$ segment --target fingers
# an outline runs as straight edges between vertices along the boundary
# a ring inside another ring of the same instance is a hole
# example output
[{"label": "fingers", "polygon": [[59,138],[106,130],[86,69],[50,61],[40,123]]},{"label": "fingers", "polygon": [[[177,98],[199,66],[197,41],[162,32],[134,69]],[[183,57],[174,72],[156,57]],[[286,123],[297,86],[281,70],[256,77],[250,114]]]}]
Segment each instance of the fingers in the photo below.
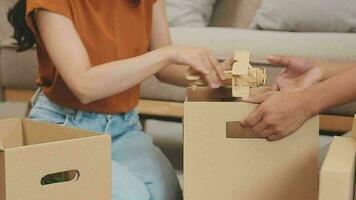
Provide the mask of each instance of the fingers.
[{"label": "fingers", "polygon": [[267,140],[272,141],[276,141],[281,139],[285,136],[281,135],[273,134],[269,136],[268,135]]},{"label": "fingers", "polygon": [[207,82],[209,86],[210,87],[214,89],[219,88],[221,84],[221,82],[218,77],[216,73],[214,72],[210,72],[212,73],[205,74],[204,77]]},{"label": "fingers", "polygon": [[285,134],[282,134],[282,132],[276,130],[276,127],[272,126],[265,122],[263,119],[260,121],[255,125],[251,127],[252,132],[259,135],[261,138],[265,138],[270,141],[274,141],[282,139],[284,136],[285,138]]},{"label": "fingers", "polygon": [[263,116],[263,115],[259,108],[256,109],[256,110],[249,115],[246,119],[241,122],[241,126],[246,127],[244,128],[248,127],[252,127],[258,123],[258,122],[262,120]]},{"label": "fingers", "polygon": [[250,96],[254,96],[260,94],[271,91],[273,91],[271,87],[269,86],[263,86],[261,87],[255,88],[251,88],[250,92]]},{"label": "fingers", "polygon": [[260,122],[255,125],[256,126],[251,127],[252,132],[261,136],[261,137],[265,137],[270,136],[265,134],[267,133],[263,134],[262,135],[263,131],[268,130],[269,130],[270,126],[267,124],[263,122],[265,121],[261,120]]},{"label": "fingers", "polygon": [[252,103],[259,104],[266,100],[269,97],[275,94],[278,91],[268,91],[266,92],[260,93],[253,95],[249,96],[251,97],[246,98],[242,98],[242,101],[249,103]]},{"label": "fingers", "polygon": [[279,91],[280,89],[277,83],[275,83],[271,86],[271,90],[274,91]]},{"label": "fingers", "polygon": [[273,134],[274,133],[273,129],[269,127],[270,128],[267,128],[263,130],[258,133],[262,138],[267,138]]},{"label": "fingers", "polygon": [[289,56],[286,56],[277,55],[273,56],[269,56],[267,59],[271,64],[275,64],[288,65],[291,63],[293,57]]},{"label": "fingers", "polygon": [[221,63],[223,68],[223,71],[230,70],[232,69],[232,66],[234,62],[234,57],[231,57],[225,60]]},{"label": "fingers", "polygon": [[220,79],[221,80],[225,80],[225,76],[224,71],[222,66],[212,54],[208,54],[210,55],[208,56],[211,63],[215,71]]},{"label": "fingers", "polygon": [[208,56],[202,58],[202,60],[205,66],[208,70],[209,72],[204,74],[204,77],[205,79],[208,83],[211,88],[216,88],[220,87],[221,83],[221,81],[219,77],[218,72],[217,72],[208,55]]}]

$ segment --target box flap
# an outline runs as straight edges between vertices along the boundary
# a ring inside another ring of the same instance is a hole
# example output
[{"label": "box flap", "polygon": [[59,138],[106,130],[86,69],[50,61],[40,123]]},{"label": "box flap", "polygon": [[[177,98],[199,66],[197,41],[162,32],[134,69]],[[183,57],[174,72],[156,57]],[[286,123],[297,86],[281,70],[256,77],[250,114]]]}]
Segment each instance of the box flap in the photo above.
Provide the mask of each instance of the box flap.
[{"label": "box flap", "polygon": [[24,119],[22,122],[23,131],[24,135],[24,145],[32,145],[36,144],[53,142],[55,141],[68,140],[86,137],[98,136],[98,133],[91,132],[76,128],[71,128],[63,126],[36,121],[28,119]]},{"label": "box flap", "polygon": [[9,119],[5,120],[1,120],[0,123],[0,150],[4,150],[8,148],[20,146],[24,145],[23,144],[23,137],[22,132],[21,119]]},{"label": "box flap", "polygon": [[326,158],[322,166],[320,174],[319,193],[319,200],[352,199],[354,194],[354,188],[355,166],[356,145],[356,141],[352,138],[342,137],[335,137],[330,147]]}]

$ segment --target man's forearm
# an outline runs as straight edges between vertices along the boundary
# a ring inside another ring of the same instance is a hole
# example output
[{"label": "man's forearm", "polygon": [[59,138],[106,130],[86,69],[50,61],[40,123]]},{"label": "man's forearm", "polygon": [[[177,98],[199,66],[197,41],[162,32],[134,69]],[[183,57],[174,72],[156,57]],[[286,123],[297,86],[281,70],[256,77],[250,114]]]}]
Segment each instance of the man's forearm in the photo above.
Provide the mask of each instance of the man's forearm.
[{"label": "man's forearm", "polygon": [[340,63],[334,62],[318,61],[314,61],[314,66],[320,68],[323,74],[322,76],[322,80],[326,80],[338,74],[348,70],[349,69],[355,66],[356,66],[356,63]]},{"label": "man's forearm", "polygon": [[345,71],[340,73],[312,87],[306,89],[302,92],[308,99],[310,103],[309,106],[311,111],[315,114],[319,113],[323,111],[332,107],[348,103],[356,100],[356,67],[350,67]]}]

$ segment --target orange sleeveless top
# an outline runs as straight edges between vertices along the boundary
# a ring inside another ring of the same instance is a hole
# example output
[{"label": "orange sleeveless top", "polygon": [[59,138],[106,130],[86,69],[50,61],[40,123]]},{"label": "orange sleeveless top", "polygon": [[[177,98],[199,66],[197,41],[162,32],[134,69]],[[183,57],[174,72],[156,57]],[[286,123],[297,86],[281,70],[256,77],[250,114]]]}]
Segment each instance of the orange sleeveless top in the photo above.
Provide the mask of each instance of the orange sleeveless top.
[{"label": "orange sleeveless top", "polygon": [[26,22],[35,35],[37,43],[37,53],[39,64],[39,78],[37,82],[42,87],[44,92],[49,99],[55,103],[62,106],[73,109],[91,112],[108,113],[122,113],[130,110],[137,106],[139,100],[140,90],[138,85],[122,93],[84,105],[79,102],[58,73],[36,31],[32,18],[32,12],[38,9],[43,9],[60,14],[68,18],[72,21],[86,48],[93,66],[117,60],[130,58],[147,53],[149,48],[152,20],[152,15],[153,5],[156,0],[141,0],[141,4],[136,7],[131,4],[128,0],[27,0],[26,11]]}]

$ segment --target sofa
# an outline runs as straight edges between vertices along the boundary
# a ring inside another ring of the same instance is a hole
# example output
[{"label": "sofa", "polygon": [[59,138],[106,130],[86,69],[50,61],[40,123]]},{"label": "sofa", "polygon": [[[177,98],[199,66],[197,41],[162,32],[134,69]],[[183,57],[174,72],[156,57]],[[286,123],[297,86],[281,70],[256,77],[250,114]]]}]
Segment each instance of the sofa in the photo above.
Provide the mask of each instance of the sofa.
[{"label": "sofa", "polygon": [[[192,45],[210,48],[218,58],[223,59],[233,54],[234,50],[247,50],[251,51],[253,63],[257,66],[265,66],[269,75],[268,84],[271,84],[282,68],[274,66],[269,66],[266,61],[266,56],[277,54],[303,56],[314,58],[319,58],[328,60],[349,61],[356,61],[356,34],[346,33],[306,32],[295,32],[275,31],[253,30],[249,28],[252,21],[263,0],[218,0],[215,6],[209,27],[173,27],[170,29],[174,44],[179,45]],[[17,53],[11,37],[12,30],[6,19],[6,13],[15,0],[2,0],[0,3],[0,41],[1,45],[0,52],[0,99],[16,100],[21,99],[22,93],[24,90],[28,93],[36,89],[35,81],[37,70],[37,65],[35,49],[20,53]],[[155,102],[173,102],[182,103],[185,98],[185,88],[173,86],[159,82],[154,76],[142,82],[141,98],[151,100]],[[331,131],[346,131],[351,129],[352,116],[356,113],[356,102],[350,104],[331,109],[325,112],[324,125]],[[337,127],[329,127],[327,123],[335,119],[342,119],[338,124],[341,129]],[[179,116],[183,112],[179,111],[171,116],[179,118]],[[20,95],[19,99],[13,96],[9,97],[9,94]],[[151,109],[150,115],[155,115],[154,109]],[[162,115],[159,111],[157,115]]]}]

